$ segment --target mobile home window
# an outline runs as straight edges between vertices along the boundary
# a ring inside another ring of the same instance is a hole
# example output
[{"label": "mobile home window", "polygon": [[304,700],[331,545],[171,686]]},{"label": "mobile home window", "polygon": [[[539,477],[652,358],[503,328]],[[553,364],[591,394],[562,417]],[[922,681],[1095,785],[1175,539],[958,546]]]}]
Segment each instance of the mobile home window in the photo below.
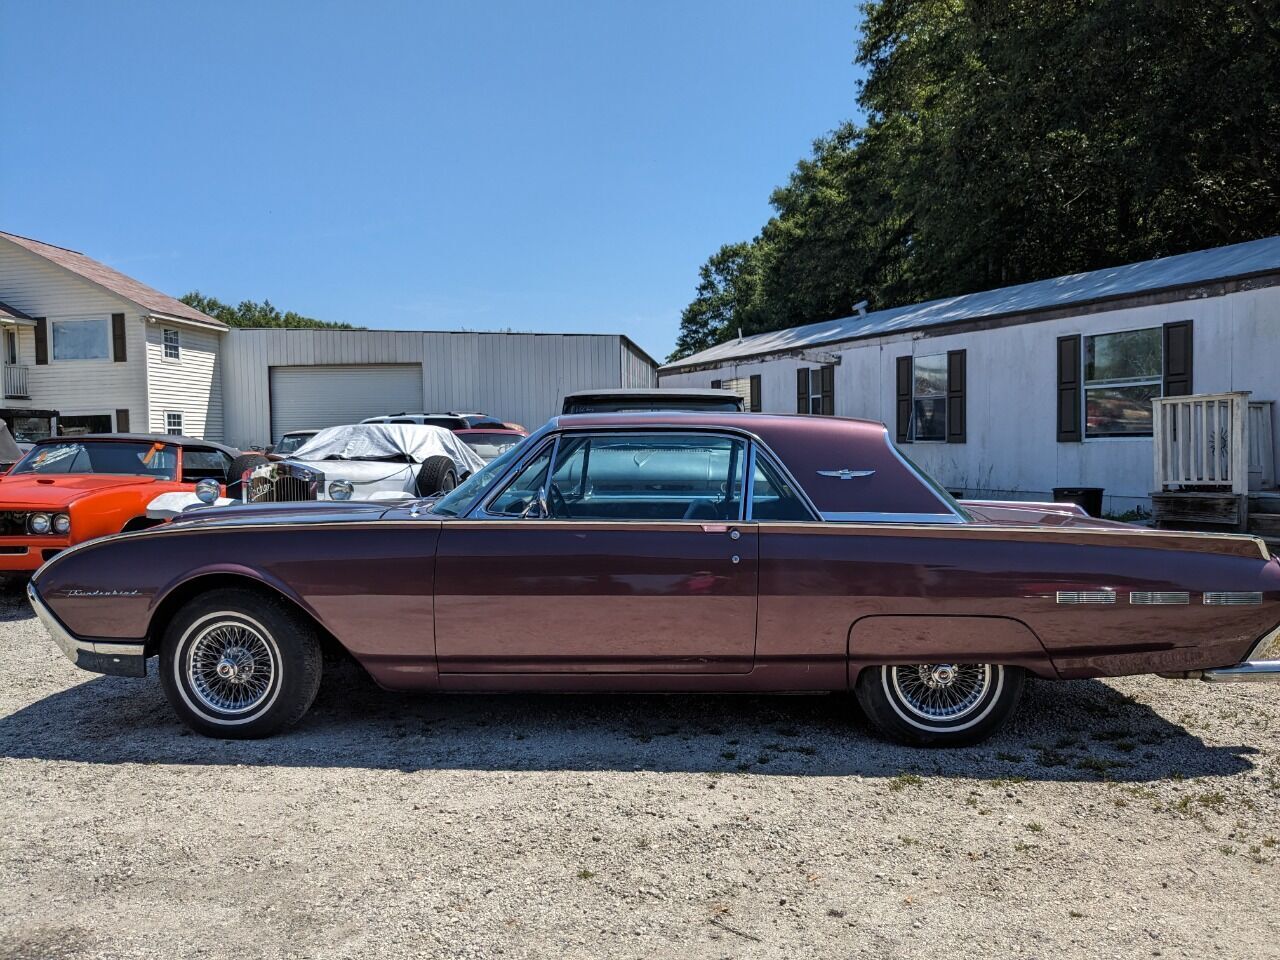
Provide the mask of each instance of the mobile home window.
[{"label": "mobile home window", "polygon": [[912,383],[913,395],[912,440],[945,442],[947,438],[946,417],[948,376],[947,371],[947,354],[941,354],[914,357]]},{"label": "mobile home window", "polygon": [[180,335],[178,330],[174,329],[164,329],[162,333],[163,343],[163,355],[166,360],[180,360]]},{"label": "mobile home window", "polygon": [[166,433],[170,435],[181,435],[183,432],[183,414],[180,412],[171,412],[165,413],[165,425]]},{"label": "mobile home window", "polygon": [[107,318],[83,320],[60,320],[52,322],[53,360],[65,360],[110,359],[110,322]]},{"label": "mobile home window", "polygon": [[1152,437],[1152,400],[1162,394],[1163,360],[1161,327],[1084,336],[1082,355],[1086,437]]}]

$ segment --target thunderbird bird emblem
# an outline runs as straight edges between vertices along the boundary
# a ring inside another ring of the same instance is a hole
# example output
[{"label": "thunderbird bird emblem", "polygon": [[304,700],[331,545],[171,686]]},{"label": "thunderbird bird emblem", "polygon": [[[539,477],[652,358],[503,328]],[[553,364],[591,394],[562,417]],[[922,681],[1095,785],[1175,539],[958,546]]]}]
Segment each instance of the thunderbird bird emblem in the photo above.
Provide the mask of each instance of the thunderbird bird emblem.
[{"label": "thunderbird bird emblem", "polygon": [[846,469],[828,470],[821,470],[817,471],[818,475],[845,480],[856,478],[866,477],[874,474],[875,470],[855,470],[844,468]]}]

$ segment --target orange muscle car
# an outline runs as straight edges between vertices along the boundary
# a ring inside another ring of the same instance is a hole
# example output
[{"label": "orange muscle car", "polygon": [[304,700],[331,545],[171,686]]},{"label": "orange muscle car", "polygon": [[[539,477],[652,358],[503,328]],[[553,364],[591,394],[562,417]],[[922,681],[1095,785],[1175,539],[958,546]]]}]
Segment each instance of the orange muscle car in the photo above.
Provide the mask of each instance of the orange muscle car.
[{"label": "orange muscle car", "polygon": [[180,436],[133,434],[106,434],[51,438],[38,442],[0,481],[0,574],[32,572],[66,547],[102,536],[140,529],[160,522],[147,517],[147,505],[161,493],[194,491],[196,482],[209,477],[223,484],[238,482],[247,460],[233,449],[204,440]]}]

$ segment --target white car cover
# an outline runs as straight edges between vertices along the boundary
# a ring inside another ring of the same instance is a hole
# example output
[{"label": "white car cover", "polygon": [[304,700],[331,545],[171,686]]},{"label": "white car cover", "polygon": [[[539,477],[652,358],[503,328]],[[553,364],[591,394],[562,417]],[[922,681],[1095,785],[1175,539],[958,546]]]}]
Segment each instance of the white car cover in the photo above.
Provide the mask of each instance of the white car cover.
[{"label": "white car cover", "polygon": [[[484,461],[452,432],[441,427],[413,424],[354,424],[323,429],[286,459],[288,463],[305,465],[324,475],[326,481],[320,497],[328,499],[328,483],[339,479],[353,483],[353,499],[382,499],[415,495],[417,476],[421,463],[433,456],[447,456],[453,461],[459,481],[484,467]],[[270,473],[271,464],[254,470],[254,475]],[[412,463],[393,462],[407,457]]]}]

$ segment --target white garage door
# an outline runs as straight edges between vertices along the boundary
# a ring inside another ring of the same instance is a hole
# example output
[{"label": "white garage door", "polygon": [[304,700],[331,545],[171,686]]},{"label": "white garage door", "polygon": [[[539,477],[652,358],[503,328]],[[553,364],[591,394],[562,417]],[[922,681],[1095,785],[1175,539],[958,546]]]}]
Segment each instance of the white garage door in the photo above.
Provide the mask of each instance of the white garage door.
[{"label": "white garage door", "polygon": [[358,422],[365,418],[401,412],[422,412],[422,368],[420,364],[405,365],[352,365],[282,366],[269,369],[272,442],[278,441],[283,434],[292,430],[313,429]]}]

